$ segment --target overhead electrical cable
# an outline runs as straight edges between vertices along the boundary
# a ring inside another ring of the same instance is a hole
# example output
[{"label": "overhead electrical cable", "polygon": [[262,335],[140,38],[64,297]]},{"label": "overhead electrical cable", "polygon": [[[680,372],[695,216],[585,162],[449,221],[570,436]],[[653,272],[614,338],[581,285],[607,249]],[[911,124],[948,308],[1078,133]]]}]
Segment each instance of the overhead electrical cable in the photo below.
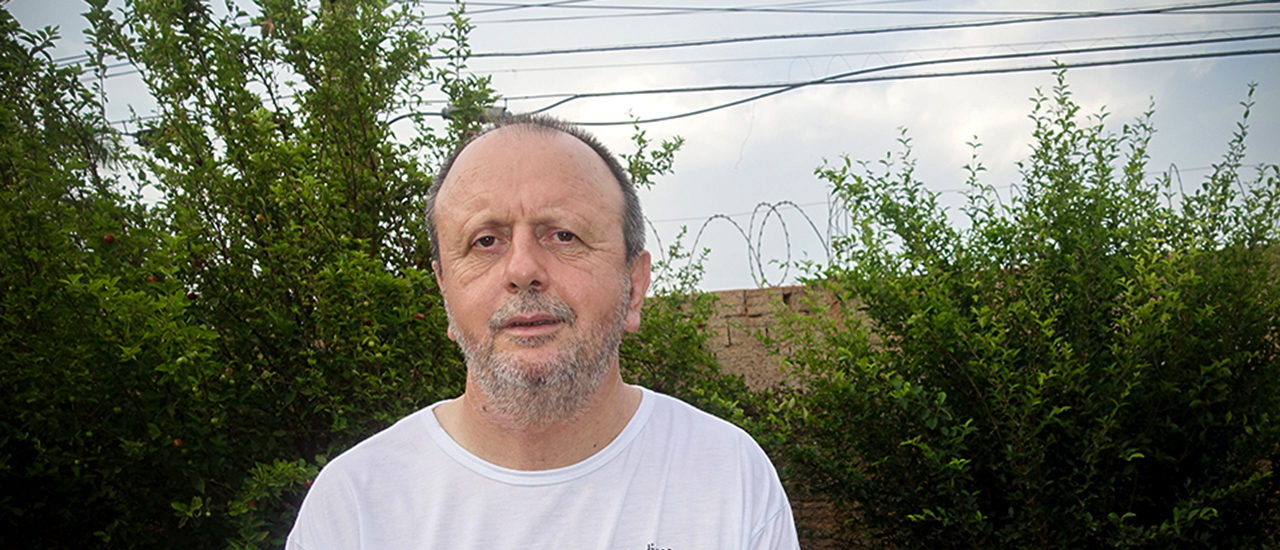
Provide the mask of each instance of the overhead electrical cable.
[{"label": "overhead electrical cable", "polygon": [[[629,18],[683,15],[708,15],[704,12],[690,11],[677,9],[670,11],[621,14],[572,15],[498,19],[484,19],[472,22],[483,25],[540,23]],[[884,11],[866,11],[859,13],[851,10],[818,12],[809,10],[795,10],[779,14],[846,15],[912,15],[907,13],[894,14]],[[946,13],[950,15],[988,15],[1001,14],[1005,15],[1050,14],[1059,13],[1063,14],[1080,13],[1078,12],[978,12],[968,13],[959,11]],[[1229,11],[1233,15],[1269,15],[1280,14],[1280,9],[1241,9]],[[1170,12],[1164,15],[1201,15],[1193,11]],[[921,11],[918,15],[931,15]]]},{"label": "overhead electrical cable", "polygon": [[[992,11],[970,10],[864,10],[803,9],[737,8],[695,8],[655,7],[648,9],[632,5],[633,13],[584,14],[496,19],[481,19],[472,21],[477,24],[517,24],[648,17],[660,17],[681,15],[734,14],[811,15],[823,15],[902,16],[906,15],[927,16],[947,15],[952,16],[1027,16],[1068,15],[1082,12],[1076,11]],[[624,7],[606,6],[583,6],[579,8],[595,8],[628,9]]]},{"label": "overhead electrical cable", "polygon": [[586,122],[573,122],[582,126],[613,126],[654,123],[679,119],[715,111],[747,103],[811,85],[864,83],[868,82],[908,80],[960,76],[967,76],[1029,72],[1134,64],[1167,61],[1275,54],[1280,53],[1280,48],[1176,55],[1089,62],[1043,64],[1045,65],[935,73],[916,74],[861,78],[847,78],[836,80],[826,80],[791,86],[722,104],[706,108],[665,116],[643,119],[631,119],[622,121]]},{"label": "overhead electrical cable", "polygon": [[[973,16],[1047,16],[1091,13],[1089,10],[1004,10],[936,9],[859,9],[815,7],[795,7],[791,4],[783,4],[748,6],[689,6],[605,4],[577,4],[565,6],[560,3],[544,3],[540,4],[497,2],[470,2],[471,6],[501,6],[494,9],[468,12],[472,15],[488,12],[530,8],[559,8],[569,10],[582,10],[640,12],[597,15],[569,15],[500,20],[489,19],[472,21],[476,23],[513,23],[600,18],[607,17],[629,17],[653,15],[674,15],[714,13],[844,15],[903,15],[922,16],[939,15],[954,16],[958,15]],[[424,2],[420,0],[419,4],[453,4],[445,1]]]},{"label": "overhead electrical cable", "polygon": [[[1071,48],[1033,52],[981,55],[905,62],[855,70],[804,81],[780,83],[728,84],[598,92],[534,94],[504,97],[504,101],[523,101],[558,98],[560,99],[531,113],[542,113],[576,100],[626,96],[765,90],[769,91],[733,101],[675,115],[646,119],[600,122],[577,122],[585,126],[607,126],[658,122],[702,114],[735,106],[809,86],[859,83],[868,82],[1051,70],[1059,68],[1077,68],[1202,58],[1268,54],[1280,52],[1280,48],[1149,57],[1145,58],[1066,63],[1058,62],[1036,66],[860,78],[852,78],[860,75],[925,66],[1066,55],[1080,55],[1133,50],[1204,45],[1280,38],[1280,32],[1240,37],[1210,38],[1192,41],[1177,41],[1132,45],[1113,45],[1088,48]],[[418,116],[439,116],[434,111],[401,114],[392,121]]]},{"label": "overhead electrical cable", "polygon": [[963,29],[1045,22],[1169,13],[1179,11],[1213,9],[1262,3],[1277,3],[1277,0],[1246,0],[1199,4],[1183,4],[1168,6],[1124,10],[1083,12],[1067,15],[937,23],[870,28],[862,28],[800,33],[776,34],[652,43],[558,49],[486,52],[473,52],[469,58],[527,57],[574,54],[682,48],[766,41],[825,38],[841,36],[860,36],[895,33]]},{"label": "overhead electrical cable", "polygon": [[[693,111],[649,119],[601,122],[579,122],[583,126],[602,126],[657,122],[687,117],[723,109],[810,86],[991,74],[1052,70],[1058,68],[1078,68],[1204,58],[1271,54],[1280,52],[1280,48],[1231,51],[1088,62],[1058,63],[1044,65],[908,75],[896,75],[853,79],[860,75],[925,66],[1065,55],[1078,55],[1131,50],[1190,46],[1280,38],[1280,33],[1266,33],[1239,37],[1227,37],[1140,44],[1113,45],[1088,48],[1069,48],[1043,51],[970,56],[914,61],[871,67],[798,82],[743,84],[727,84],[597,92],[532,94],[503,97],[507,101],[524,101],[559,98],[555,102],[531,112],[542,113],[576,100],[628,96],[763,90],[767,92]],[[398,115],[393,121],[418,116],[440,116],[438,112],[417,112]],[[447,100],[429,101],[424,103],[447,103]],[[141,121],[156,117],[141,117]],[[115,121],[111,124],[117,124],[125,121]]]},{"label": "overhead electrical cable", "polygon": [[589,92],[567,95],[547,94],[542,97],[557,96],[563,99],[534,111],[543,112],[580,99],[622,96],[685,93],[771,89],[770,95],[812,85],[836,82],[844,78],[874,72],[924,66],[1052,56],[1075,55],[1133,50],[1203,45],[1280,38],[1280,33],[1267,33],[1242,37],[1228,37],[1141,44],[1110,45],[1087,48],[1069,48],[1032,52],[1020,52],[946,58],[914,61],[867,68],[831,75],[817,79],[788,83],[746,84],[735,84],[602,92]]},{"label": "overhead electrical cable", "polygon": [[[525,67],[504,69],[500,68],[473,68],[472,72],[488,74],[503,73],[521,73],[647,67],[696,65],[788,60],[806,60],[811,59],[916,54],[931,52],[959,50],[988,50],[1056,44],[1095,43],[1104,39],[1089,37],[1068,40],[1034,41],[968,45],[950,45],[927,48],[917,48],[890,50],[851,51],[807,54],[743,57],[731,57],[684,60],[644,61],[624,63],[608,63]],[[1170,32],[1133,35],[1109,36],[1104,40],[1117,41],[1187,36],[1234,35],[1240,33],[1279,30],[1277,26]]]}]

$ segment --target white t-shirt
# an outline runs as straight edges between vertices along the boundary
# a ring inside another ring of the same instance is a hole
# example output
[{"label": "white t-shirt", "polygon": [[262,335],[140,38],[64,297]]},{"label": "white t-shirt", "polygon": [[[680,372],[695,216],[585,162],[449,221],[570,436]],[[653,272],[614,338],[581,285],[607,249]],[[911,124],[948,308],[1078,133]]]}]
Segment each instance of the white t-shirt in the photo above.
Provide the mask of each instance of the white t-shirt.
[{"label": "white t-shirt", "polygon": [[773,466],[758,445],[741,429],[673,398],[644,389],[641,404],[623,431],[605,448],[579,463],[553,470],[518,471],[489,464],[458,445],[441,427],[432,411],[439,403],[406,417],[334,459],[321,471],[303,504],[287,544],[288,550],[371,549],[605,549],[630,550],[789,549],[799,548],[791,510]]}]

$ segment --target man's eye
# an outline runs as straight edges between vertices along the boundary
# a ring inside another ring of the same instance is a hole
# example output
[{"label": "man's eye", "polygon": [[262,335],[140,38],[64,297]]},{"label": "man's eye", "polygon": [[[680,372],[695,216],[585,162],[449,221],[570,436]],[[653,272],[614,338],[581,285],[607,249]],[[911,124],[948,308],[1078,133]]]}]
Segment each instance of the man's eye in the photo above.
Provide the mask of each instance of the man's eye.
[{"label": "man's eye", "polygon": [[487,248],[493,246],[496,242],[496,237],[492,236],[482,236],[475,241],[475,246],[483,248]]},{"label": "man's eye", "polygon": [[577,237],[572,233],[568,231],[562,230],[554,233],[554,238],[561,242],[569,242],[573,241]]}]

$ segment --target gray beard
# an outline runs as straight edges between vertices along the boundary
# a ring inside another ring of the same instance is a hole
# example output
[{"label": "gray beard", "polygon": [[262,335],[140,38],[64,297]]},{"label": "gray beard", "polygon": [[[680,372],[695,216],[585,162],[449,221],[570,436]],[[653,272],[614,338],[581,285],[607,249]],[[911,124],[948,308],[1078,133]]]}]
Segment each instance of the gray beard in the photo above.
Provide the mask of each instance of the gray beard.
[{"label": "gray beard", "polygon": [[[477,384],[492,410],[522,428],[544,426],[553,422],[572,419],[582,412],[599,387],[603,374],[616,359],[623,332],[630,290],[621,293],[612,318],[596,327],[584,327],[554,356],[544,361],[520,361],[515,354],[496,350],[495,335],[510,317],[521,313],[546,312],[573,329],[577,324],[576,313],[564,302],[535,291],[523,291],[508,298],[491,318],[487,335],[475,340],[455,325],[446,299],[446,312],[466,361],[469,375]],[[520,347],[537,347],[550,341],[553,337],[517,338],[512,341]]]}]

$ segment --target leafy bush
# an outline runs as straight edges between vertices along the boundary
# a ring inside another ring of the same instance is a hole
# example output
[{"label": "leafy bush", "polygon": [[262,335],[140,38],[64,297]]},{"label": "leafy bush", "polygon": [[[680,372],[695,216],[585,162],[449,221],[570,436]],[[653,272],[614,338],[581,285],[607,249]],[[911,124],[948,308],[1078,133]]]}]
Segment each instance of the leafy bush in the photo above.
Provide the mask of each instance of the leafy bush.
[{"label": "leafy bush", "polygon": [[[269,0],[249,31],[232,15],[219,19],[201,2],[127,2],[119,15],[93,1],[89,12],[99,70],[105,52],[134,62],[158,104],[159,116],[141,122],[136,148],[124,147],[102,120],[95,94],[79,84],[80,67],[57,68],[48,57],[52,32],[26,33],[4,11],[4,237],[3,398],[0,472],[5,486],[0,547],[279,547],[307,484],[325,458],[422,405],[460,392],[464,373],[458,353],[444,335],[445,317],[429,271],[420,200],[431,180],[421,163],[454,142],[425,132],[414,144],[397,143],[388,122],[394,112],[411,108],[424,85],[444,80],[476,102],[486,96],[484,79],[457,80],[461,65],[435,71],[426,64],[438,37],[423,35],[412,13],[380,2],[347,2],[309,10],[301,1]],[[158,206],[118,192],[123,173],[164,195]],[[460,117],[453,122],[459,134],[477,122]]]},{"label": "leafy bush", "polygon": [[[118,14],[93,0],[88,15],[93,28],[90,70],[104,70],[106,53],[133,62],[157,103],[158,116],[137,120],[126,141],[103,121],[96,92],[80,84],[81,66],[58,67],[49,57],[53,31],[27,32],[1,10],[0,161],[0,438],[0,548],[279,548],[310,480],[328,458],[415,409],[461,392],[465,373],[459,352],[445,336],[446,319],[431,272],[422,203],[434,165],[450,148],[476,131],[495,97],[487,78],[466,74],[468,21],[458,9],[441,35],[424,34],[412,6],[375,0],[308,5],[297,0],[262,0],[261,15],[246,28],[244,13],[217,18],[203,2],[127,1]],[[710,311],[687,274],[674,276],[670,297],[649,303],[644,331],[626,338],[622,360],[627,378],[732,413],[742,381],[720,375],[697,326]],[[453,110],[442,136],[423,124],[409,143],[396,139],[391,125],[423,120],[421,96],[432,85],[448,94]],[[628,164],[642,186],[669,170],[678,139],[651,150],[641,131]],[[159,191],[159,203],[122,191],[127,181]]]},{"label": "leafy bush", "polygon": [[[133,518],[117,512],[124,503],[140,511],[161,509],[169,515],[168,500],[153,504],[137,497],[148,492],[139,485],[173,487],[186,483],[166,476],[184,451],[167,428],[177,410],[169,406],[175,388],[167,384],[142,392],[185,357],[198,357],[209,340],[201,327],[178,327],[187,302],[150,262],[157,235],[144,209],[130,202],[137,197],[123,193],[110,168],[121,152],[117,137],[106,126],[93,92],[81,84],[79,67],[58,67],[49,56],[57,33],[53,30],[23,31],[7,11],[0,11],[0,61],[3,65],[3,96],[0,100],[0,250],[0,470],[0,547],[85,546]],[[154,461],[139,460],[146,453],[161,458]]]},{"label": "leafy bush", "polygon": [[799,324],[823,334],[789,358],[806,384],[790,417],[791,456],[808,483],[827,492],[848,518],[846,536],[885,547],[934,548],[1260,547],[1278,544],[1280,483],[1272,469],[1280,455],[1280,276],[1280,167],[1265,164],[1249,181],[1241,176],[1250,101],[1224,159],[1197,191],[1181,195],[1167,176],[1148,178],[1145,152],[1153,131],[1148,113],[1116,134],[1104,128],[1105,113],[1083,118],[1061,73],[1053,91],[1034,98],[1034,153],[1020,166],[1023,182],[1014,196],[1002,204],[991,187],[980,184],[976,151],[969,169],[968,229],[953,228],[931,192],[914,178],[908,139],[901,154],[876,164],[844,161],[818,169],[851,216],[855,230],[834,244],[838,259],[818,279],[843,305],[840,320]]}]

